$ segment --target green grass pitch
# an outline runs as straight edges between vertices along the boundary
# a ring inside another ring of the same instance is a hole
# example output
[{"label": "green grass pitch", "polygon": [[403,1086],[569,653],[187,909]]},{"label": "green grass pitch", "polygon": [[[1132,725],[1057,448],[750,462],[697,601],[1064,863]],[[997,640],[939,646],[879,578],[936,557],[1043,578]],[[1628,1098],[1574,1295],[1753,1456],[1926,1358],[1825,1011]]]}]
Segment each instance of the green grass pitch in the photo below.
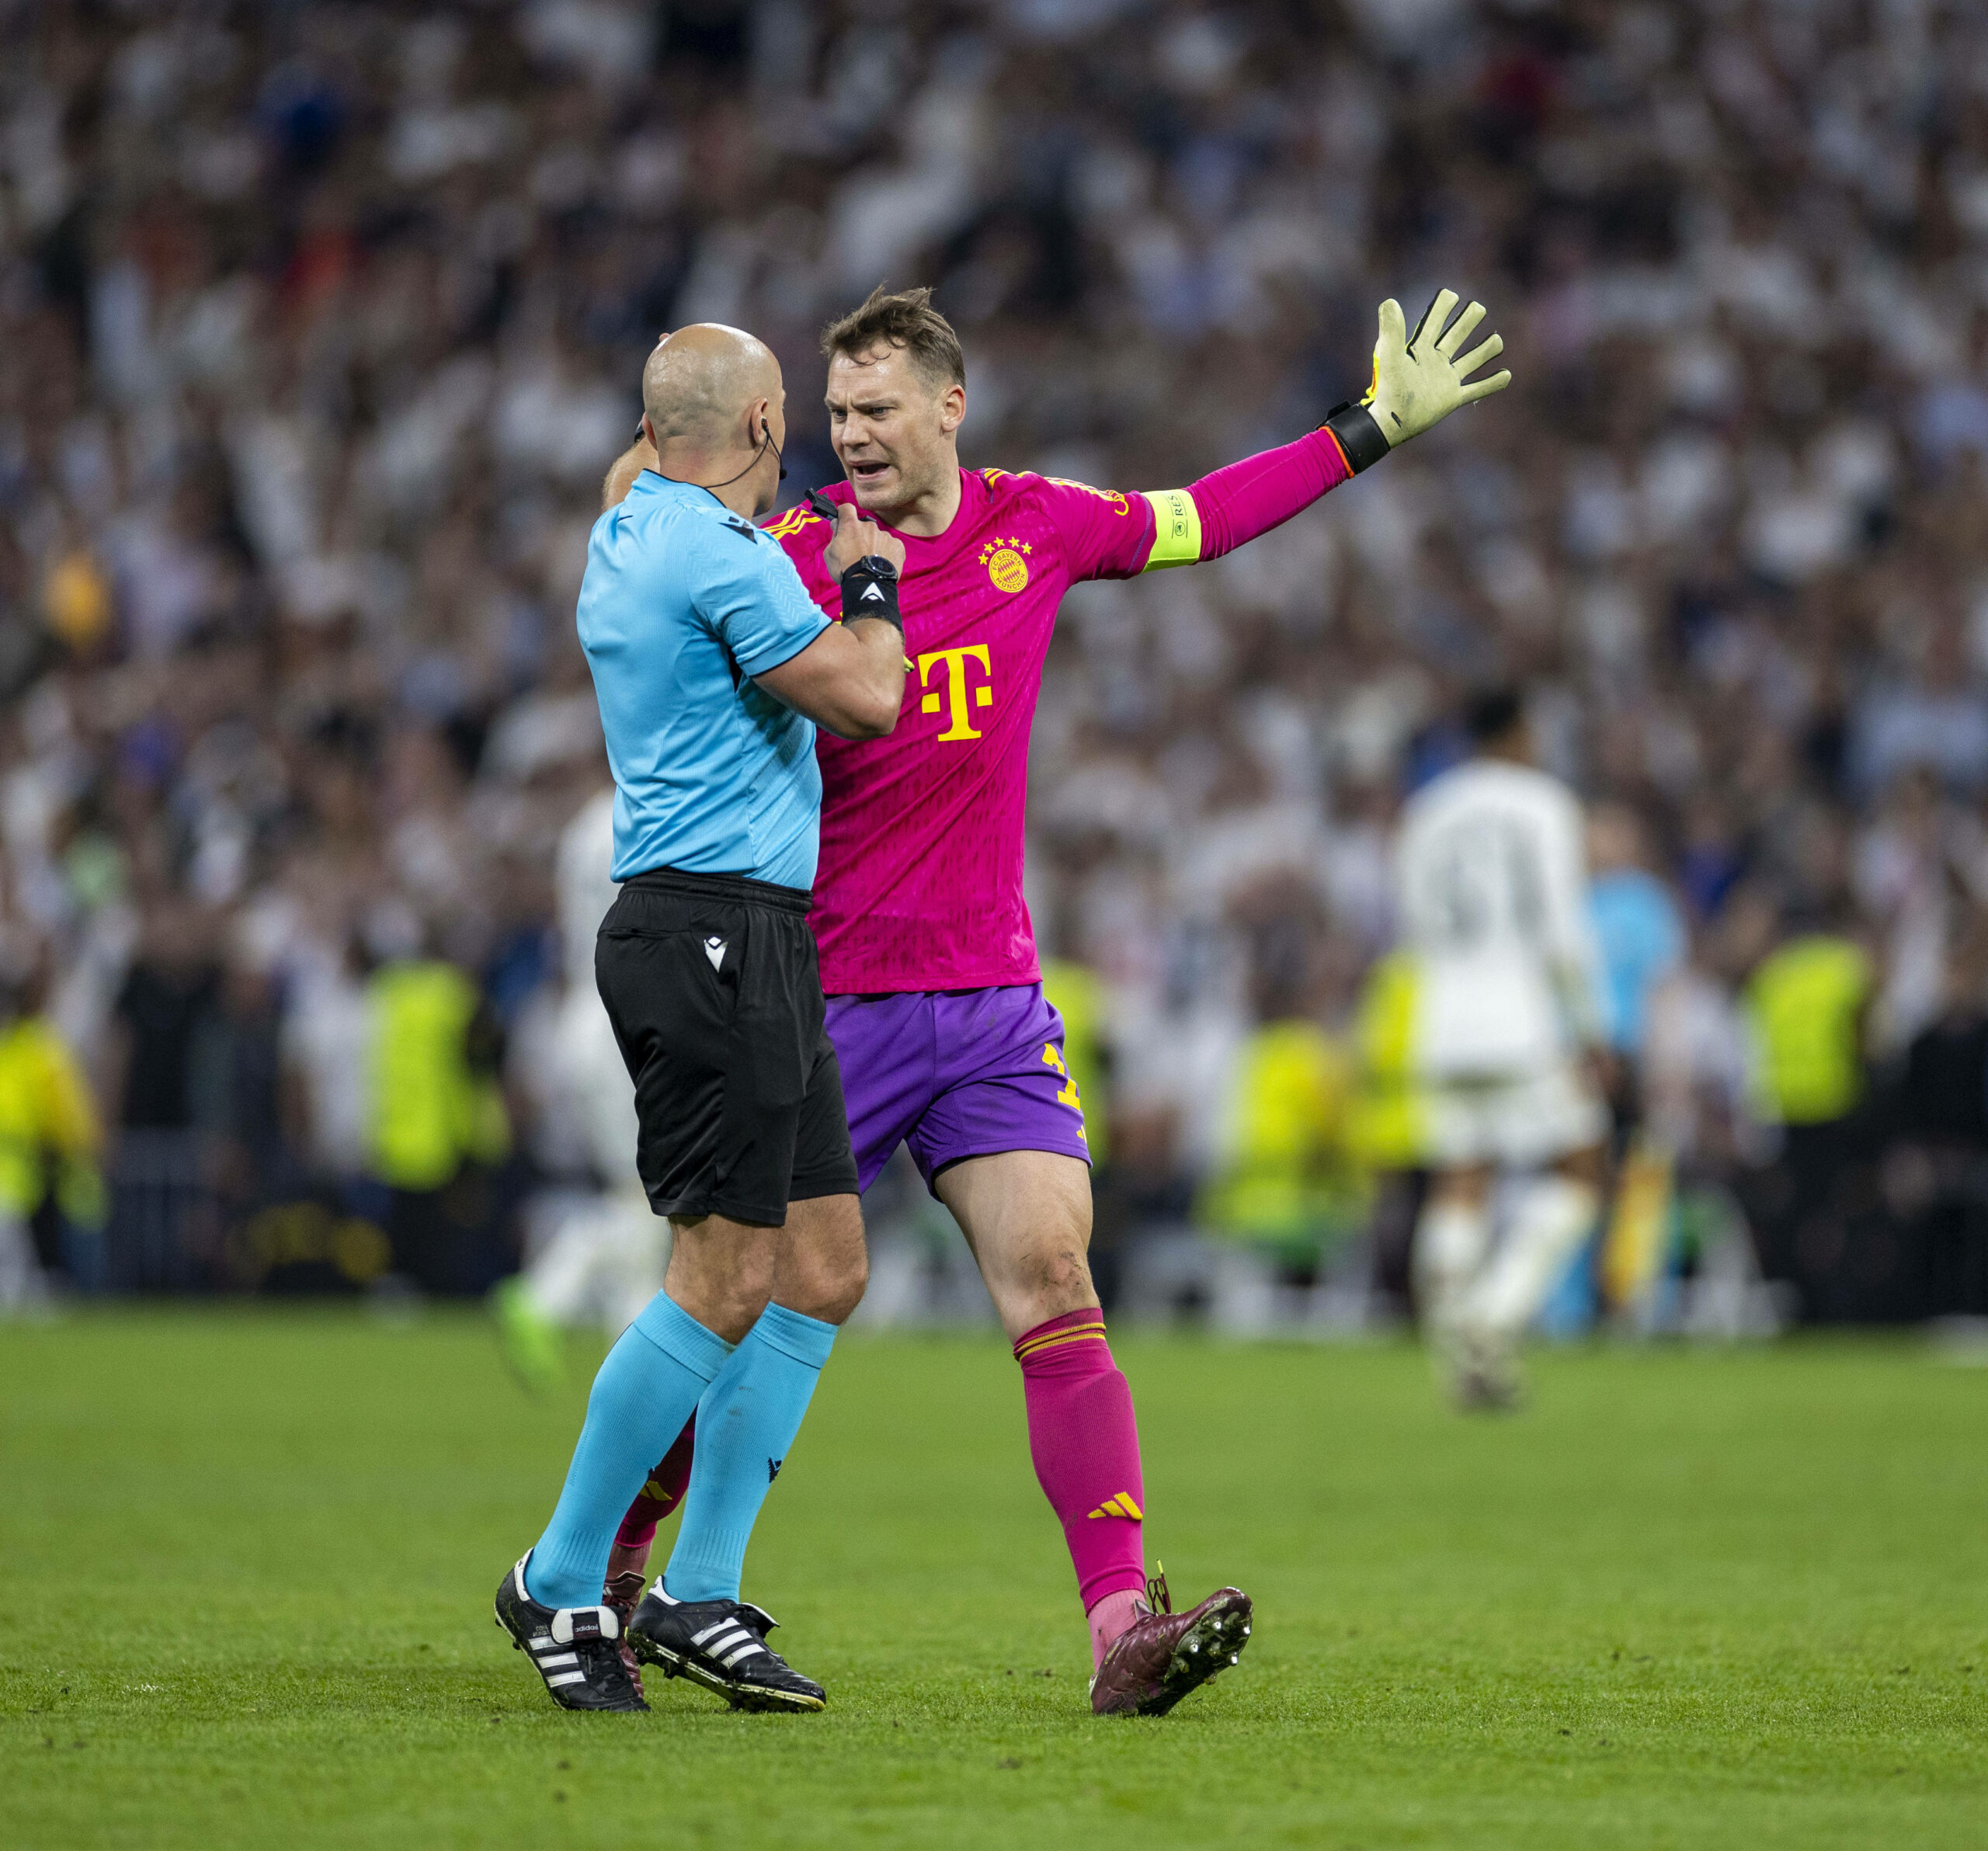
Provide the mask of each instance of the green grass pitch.
[{"label": "green grass pitch", "polygon": [[0,1333],[0,1841],[12,1847],[667,1846],[1548,1847],[1981,1846],[1988,1837],[1988,1371],[1943,1367],[1914,1343],[1815,1342],[1729,1354],[1585,1350],[1539,1358],[1532,1411],[1507,1422],[1464,1422],[1439,1408],[1411,1349],[1236,1348],[1185,1339],[1121,1339],[1143,1418],[1150,1548],[1189,1600],[1232,1578],[1255,1594],[1258,1627],[1241,1665],[1165,1720],[1094,1721],[1084,1699],[1088,1658],[1062,1540],[1032,1481],[1014,1365],[991,1339],[853,1339],[839,1349],[755,1541],[746,1588],[786,1623],[777,1641],[832,1692],[819,1717],[735,1717],[703,1693],[652,1678],[653,1715],[590,1718],[556,1712],[489,1619],[492,1591],[550,1507],[598,1350],[575,1354],[575,1387],[548,1404],[527,1399],[467,1315],[394,1327],[335,1314],[116,1313]]}]

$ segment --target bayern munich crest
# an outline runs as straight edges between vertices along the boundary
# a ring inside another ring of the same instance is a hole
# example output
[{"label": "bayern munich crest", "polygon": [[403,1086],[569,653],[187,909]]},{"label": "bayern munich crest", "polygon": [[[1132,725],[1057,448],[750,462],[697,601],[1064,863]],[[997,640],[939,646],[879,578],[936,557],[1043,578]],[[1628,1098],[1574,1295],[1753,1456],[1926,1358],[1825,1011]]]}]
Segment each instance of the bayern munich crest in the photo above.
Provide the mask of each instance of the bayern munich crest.
[{"label": "bayern munich crest", "polygon": [[990,579],[996,588],[1009,595],[1018,592],[1028,583],[1029,569],[1027,557],[1032,550],[1029,543],[1019,539],[1004,539],[997,536],[992,537],[980,554],[980,561],[987,567]]}]

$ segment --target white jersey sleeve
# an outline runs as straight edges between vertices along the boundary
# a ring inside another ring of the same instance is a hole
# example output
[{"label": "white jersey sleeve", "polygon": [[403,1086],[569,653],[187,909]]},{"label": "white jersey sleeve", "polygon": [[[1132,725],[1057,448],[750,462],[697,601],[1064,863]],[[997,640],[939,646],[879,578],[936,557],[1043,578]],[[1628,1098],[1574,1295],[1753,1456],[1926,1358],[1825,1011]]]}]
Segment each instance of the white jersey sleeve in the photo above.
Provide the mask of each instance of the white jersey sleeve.
[{"label": "white jersey sleeve", "polygon": [[1423,1070],[1436,1075],[1507,1075],[1533,1072],[1560,1061],[1596,1034],[1598,963],[1590,922],[1581,807],[1567,787],[1537,770],[1479,760],[1442,775],[1419,793],[1406,813],[1397,847],[1397,885],[1403,939],[1418,958],[1423,982],[1416,1040]]},{"label": "white jersey sleeve", "polygon": [[626,1182],[632,1177],[638,1133],[633,1087],[593,975],[595,944],[600,924],[620,891],[610,876],[613,851],[613,789],[610,785],[591,798],[566,826],[558,842],[556,880],[566,989],[557,1020],[554,1056],[558,1083],[577,1106],[601,1179],[613,1186]]},{"label": "white jersey sleeve", "polygon": [[566,825],[559,839],[556,863],[556,883],[563,964],[568,984],[593,991],[594,942],[600,923],[620,891],[610,876],[613,851],[613,788],[610,785],[589,800]]}]

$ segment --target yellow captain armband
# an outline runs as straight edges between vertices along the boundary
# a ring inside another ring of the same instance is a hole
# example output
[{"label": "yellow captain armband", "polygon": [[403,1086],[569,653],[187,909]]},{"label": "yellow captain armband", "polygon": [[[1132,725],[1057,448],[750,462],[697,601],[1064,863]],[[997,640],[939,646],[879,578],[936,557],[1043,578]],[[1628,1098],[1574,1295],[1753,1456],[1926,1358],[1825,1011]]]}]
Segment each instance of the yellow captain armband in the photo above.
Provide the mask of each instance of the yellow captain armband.
[{"label": "yellow captain armband", "polygon": [[1200,561],[1203,535],[1198,512],[1190,492],[1184,488],[1144,492],[1144,497],[1154,508],[1156,522],[1156,535],[1152,550],[1142,572]]}]

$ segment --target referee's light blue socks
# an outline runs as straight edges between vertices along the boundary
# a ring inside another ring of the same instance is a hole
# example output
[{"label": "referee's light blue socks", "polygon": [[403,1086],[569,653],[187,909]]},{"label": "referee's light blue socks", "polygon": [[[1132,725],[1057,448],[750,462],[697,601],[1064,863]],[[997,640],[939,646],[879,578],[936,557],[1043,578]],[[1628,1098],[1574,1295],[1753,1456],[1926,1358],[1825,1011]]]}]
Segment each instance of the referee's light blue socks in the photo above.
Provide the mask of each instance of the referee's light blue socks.
[{"label": "referee's light blue socks", "polygon": [[835,1325],[770,1303],[698,1402],[696,1450],[679,1534],[663,1579],[668,1594],[683,1603],[739,1598],[743,1562],[750,1534],[769,1488],[797,1434],[836,1338]]},{"label": "referee's light blue socks", "polygon": [[621,1519],[655,1461],[664,1455],[734,1349],[660,1291],[612,1347],[595,1378],[582,1432],[555,1511],[525,1568],[526,1592],[532,1599],[553,1608],[593,1606],[600,1603],[610,1550]]}]

